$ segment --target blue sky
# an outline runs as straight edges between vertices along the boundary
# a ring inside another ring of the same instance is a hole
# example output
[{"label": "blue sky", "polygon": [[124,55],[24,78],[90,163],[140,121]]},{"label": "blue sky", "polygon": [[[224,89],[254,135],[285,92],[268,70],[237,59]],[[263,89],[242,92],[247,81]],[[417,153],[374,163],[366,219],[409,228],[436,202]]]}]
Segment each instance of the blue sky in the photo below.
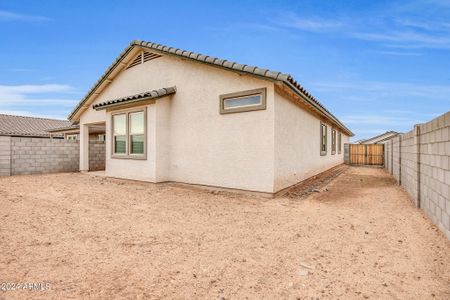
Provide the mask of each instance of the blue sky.
[{"label": "blue sky", "polygon": [[134,39],[151,41],[244,63],[290,73],[308,90],[362,139],[388,130],[408,131],[415,123],[424,122],[450,110],[450,0],[374,1],[148,1],[0,1],[0,112],[14,114],[65,118],[76,104],[123,49]]}]

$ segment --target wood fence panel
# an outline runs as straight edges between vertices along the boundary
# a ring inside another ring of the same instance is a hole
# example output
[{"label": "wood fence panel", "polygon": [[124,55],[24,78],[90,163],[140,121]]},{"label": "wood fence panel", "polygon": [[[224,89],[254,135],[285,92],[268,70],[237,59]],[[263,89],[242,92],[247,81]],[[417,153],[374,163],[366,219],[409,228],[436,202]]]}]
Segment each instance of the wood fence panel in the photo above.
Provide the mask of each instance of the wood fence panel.
[{"label": "wood fence panel", "polygon": [[350,144],[350,163],[358,165],[384,165],[384,144]]}]

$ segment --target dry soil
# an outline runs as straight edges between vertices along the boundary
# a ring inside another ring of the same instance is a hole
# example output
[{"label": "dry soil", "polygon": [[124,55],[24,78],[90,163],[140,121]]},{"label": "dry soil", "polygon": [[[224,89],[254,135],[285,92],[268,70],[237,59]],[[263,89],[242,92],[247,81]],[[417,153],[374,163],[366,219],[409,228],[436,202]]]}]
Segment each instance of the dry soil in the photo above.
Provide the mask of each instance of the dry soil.
[{"label": "dry soil", "polygon": [[161,185],[99,177],[78,173],[5,177],[0,178],[0,283],[47,282],[52,285],[48,291],[0,291],[0,299],[110,299],[114,298],[241,299],[391,299],[450,299],[450,243],[412,203],[405,193],[383,169],[363,168],[347,168],[342,174],[307,197],[295,197],[295,193],[274,199],[260,198],[256,196],[207,191],[183,186]]}]

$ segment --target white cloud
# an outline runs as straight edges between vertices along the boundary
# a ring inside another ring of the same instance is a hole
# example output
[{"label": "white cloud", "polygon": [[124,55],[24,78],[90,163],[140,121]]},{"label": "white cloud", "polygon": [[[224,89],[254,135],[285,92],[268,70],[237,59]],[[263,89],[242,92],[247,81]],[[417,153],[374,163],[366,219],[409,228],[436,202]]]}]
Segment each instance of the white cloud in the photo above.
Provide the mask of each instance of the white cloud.
[{"label": "white cloud", "polygon": [[387,31],[382,33],[378,32],[359,32],[351,33],[351,36],[358,39],[375,42],[386,42],[390,44],[384,46],[403,48],[415,48],[413,49],[421,48],[450,49],[450,38],[447,36],[438,35],[435,33],[418,33],[411,30],[398,30],[394,31]]},{"label": "white cloud", "polygon": [[73,95],[74,90],[70,85],[56,84],[48,84],[32,85],[0,85],[0,112],[12,114],[35,116],[57,117],[62,118],[75,106],[78,101],[73,99],[66,99],[67,95]]},{"label": "white cloud", "polygon": [[[401,5],[385,5],[384,11],[375,11],[369,14],[347,15],[343,17],[326,18],[308,15],[301,15],[291,11],[287,12],[280,12],[263,24],[264,26],[269,27],[273,30],[277,27],[291,30],[292,31],[306,31],[320,33],[332,33],[336,36],[376,43],[383,47],[395,47],[401,49],[419,49],[423,48],[436,49],[450,49],[450,23],[446,14],[442,12],[440,0],[436,3],[432,3],[426,7],[435,7],[431,9],[426,14],[422,13],[424,3],[420,2],[412,6],[408,9]],[[397,51],[396,56],[397,54],[402,51]],[[418,10],[421,14],[417,14]]]},{"label": "white cloud", "polygon": [[22,21],[35,22],[50,21],[50,19],[46,17],[34,15],[30,15],[15,13],[13,12],[0,10],[0,21]]},{"label": "white cloud", "polygon": [[411,126],[417,123],[422,123],[424,120],[412,118],[391,116],[381,115],[363,115],[359,114],[357,115],[349,115],[342,118],[343,122],[348,124],[367,125],[373,125],[385,127],[400,126],[404,127],[405,126]]},{"label": "white cloud", "polygon": [[353,95],[353,100],[361,99],[361,100],[366,101],[388,97],[390,98],[401,97],[403,98],[408,96],[421,97],[425,99],[441,100],[450,101],[450,85],[429,85],[417,83],[391,82],[371,81],[351,80],[353,81],[339,82],[320,82],[312,83],[316,90],[323,92],[341,92],[347,95]]},{"label": "white cloud", "polygon": [[301,17],[292,12],[282,14],[284,15],[274,22],[281,26],[297,29],[309,31],[324,31],[335,30],[344,24],[340,21],[336,20],[332,20],[317,18],[307,18]]},{"label": "white cloud", "polygon": [[14,115],[21,116],[35,117],[46,118],[54,119],[67,120],[67,113],[63,111],[60,112],[44,113],[37,112],[25,110],[7,110],[0,108],[0,114]]}]

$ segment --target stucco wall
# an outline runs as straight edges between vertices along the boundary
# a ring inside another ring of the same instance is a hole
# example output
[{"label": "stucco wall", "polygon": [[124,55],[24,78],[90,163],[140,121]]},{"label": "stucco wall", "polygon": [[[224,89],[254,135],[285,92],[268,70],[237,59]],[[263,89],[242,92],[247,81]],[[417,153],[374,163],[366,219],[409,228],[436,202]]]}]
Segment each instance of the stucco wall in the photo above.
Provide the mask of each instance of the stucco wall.
[{"label": "stucco wall", "polygon": [[[106,173],[111,176],[152,181],[173,181],[269,192],[273,192],[273,101],[274,97],[273,84],[267,81],[174,57],[164,56],[121,72],[98,97],[94,103],[102,102],[124,96],[176,85],[177,93],[172,96],[156,100],[156,104],[147,105],[147,135],[148,155],[145,161],[111,158],[110,115],[104,111],[96,112],[90,107],[81,117],[81,125],[85,124],[106,121],[107,134],[106,147],[107,152],[106,165]],[[223,115],[219,114],[219,96],[223,94],[267,87],[267,110]]]},{"label": "stucco wall", "polygon": [[328,133],[327,154],[323,156],[320,155],[320,139],[321,135],[320,128],[321,123],[320,119],[298,106],[280,94],[275,93],[275,177],[274,192],[278,191],[344,162],[344,144],[349,142],[349,137],[342,133],[342,146],[341,153],[338,153],[338,129],[336,136],[336,154],[331,154],[331,133],[332,127],[329,123],[327,127]]},{"label": "stucco wall", "polygon": [[[123,71],[101,92],[93,104],[165,87],[177,86],[176,94],[156,100],[154,103],[145,105],[147,120],[147,160],[120,159],[111,157],[111,112],[92,110],[92,103],[81,117],[80,135],[87,138],[85,125],[106,121],[106,174],[109,176],[143,180],[154,182],[171,181],[224,187],[272,193],[291,185],[343,162],[344,149],[340,154],[331,155],[331,125],[328,129],[329,149],[327,156],[320,156],[320,122],[318,118],[301,109],[279,95],[275,96],[274,84],[269,81],[220,69],[181,58],[166,55]],[[227,114],[220,114],[219,95],[255,89],[267,88],[267,109],[256,111]],[[81,138],[80,145],[82,152],[80,156],[80,170],[86,169],[87,162],[87,146]],[[342,145],[348,142],[348,137],[342,134]]]}]

